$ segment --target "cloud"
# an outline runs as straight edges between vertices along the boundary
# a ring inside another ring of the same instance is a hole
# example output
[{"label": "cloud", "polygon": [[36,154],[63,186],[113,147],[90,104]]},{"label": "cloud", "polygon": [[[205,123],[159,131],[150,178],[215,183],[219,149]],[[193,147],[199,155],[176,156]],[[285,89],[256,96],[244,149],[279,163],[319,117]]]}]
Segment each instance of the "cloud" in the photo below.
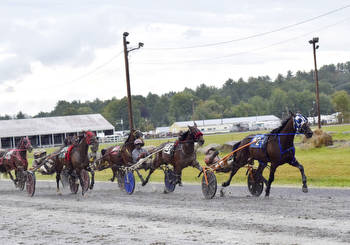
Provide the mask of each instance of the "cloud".
[{"label": "cloud", "polygon": [[31,73],[31,69],[30,64],[28,61],[17,56],[13,56],[15,57],[11,57],[1,60],[0,63],[0,84],[6,81],[16,79],[20,77]]},{"label": "cloud", "polygon": [[[0,7],[5,9],[4,14],[0,16],[0,28],[3,32],[2,36],[7,38],[0,39],[0,50],[6,53],[15,54],[16,58],[8,59],[4,62],[1,62],[1,68],[0,81],[15,79],[30,72],[30,65],[34,62],[38,62],[48,66],[62,65],[81,66],[89,65],[95,58],[95,53],[98,48],[107,48],[121,41],[120,35],[121,31],[116,26],[123,14],[116,15],[112,8],[100,7],[83,7],[84,11],[74,12],[70,12],[69,6],[61,7],[57,9],[53,8],[48,9],[45,4],[37,6],[29,5],[24,6],[0,4]],[[25,14],[23,13],[25,9],[30,10]]]},{"label": "cloud", "polygon": [[[217,86],[218,81],[224,81],[229,77],[237,78],[268,74],[272,77],[278,73],[285,74],[287,70],[308,69],[313,68],[311,48],[307,41],[314,33],[320,37],[320,48],[318,52],[319,64],[342,61],[339,57],[345,60],[349,58],[349,22],[344,22],[320,33],[317,29],[345,18],[348,14],[344,11],[292,28],[260,37],[234,42],[229,41],[277,29],[326,12],[343,4],[334,2],[296,1],[269,0],[263,1],[255,0],[238,4],[230,0],[223,0],[219,3],[210,0],[196,1],[181,0],[175,1],[166,1],[78,0],[72,1],[50,0],[1,0],[0,5],[0,80],[1,90],[5,92],[1,98],[2,112],[14,114],[20,110],[33,113],[42,110],[50,110],[58,99],[90,99],[96,97],[107,99],[112,96],[125,97],[125,75],[122,55],[108,65],[103,65],[122,50],[122,32],[129,31],[130,46],[135,46],[140,41],[145,43],[145,47],[129,54],[130,68],[133,87],[132,93],[165,93],[171,90],[179,91],[188,86],[193,88],[204,81]],[[311,32],[310,37],[293,40],[282,45],[270,45]],[[189,47],[221,42],[226,44],[198,48],[170,49],[174,47]],[[48,96],[32,97],[39,90],[49,90]],[[66,87],[73,87],[72,91],[80,94],[69,94]],[[102,65],[104,69],[90,73]]]},{"label": "cloud", "polygon": [[186,39],[189,39],[193,37],[200,37],[201,33],[201,31],[199,30],[193,29],[189,29],[185,31],[184,34],[183,34]]},{"label": "cloud", "polygon": [[13,86],[8,86],[5,90],[5,92],[10,93],[16,92],[15,91],[15,90]]}]

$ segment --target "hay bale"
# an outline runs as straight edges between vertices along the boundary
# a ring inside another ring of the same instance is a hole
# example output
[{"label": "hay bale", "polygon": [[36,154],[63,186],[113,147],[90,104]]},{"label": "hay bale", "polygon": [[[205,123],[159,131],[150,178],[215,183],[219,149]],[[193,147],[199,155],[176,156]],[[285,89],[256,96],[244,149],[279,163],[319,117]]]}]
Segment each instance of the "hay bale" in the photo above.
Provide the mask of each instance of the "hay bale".
[{"label": "hay bale", "polygon": [[199,147],[197,150],[197,152],[199,152],[203,154],[204,154],[211,148],[213,148],[211,147],[218,149],[216,150],[221,150],[221,147],[223,147],[219,144],[212,143],[214,144],[210,144],[204,147]]},{"label": "hay bale", "polygon": [[222,146],[220,150],[226,152],[231,152],[234,145],[235,144],[239,141],[230,141],[228,142],[227,142]]},{"label": "hay bale", "polygon": [[307,147],[312,147],[316,148],[324,146],[328,146],[333,145],[333,143],[332,136],[329,134],[325,132],[320,129],[315,129],[317,130],[314,130],[312,138],[309,138],[309,139],[304,136],[303,135],[302,143],[303,143],[310,146]]}]

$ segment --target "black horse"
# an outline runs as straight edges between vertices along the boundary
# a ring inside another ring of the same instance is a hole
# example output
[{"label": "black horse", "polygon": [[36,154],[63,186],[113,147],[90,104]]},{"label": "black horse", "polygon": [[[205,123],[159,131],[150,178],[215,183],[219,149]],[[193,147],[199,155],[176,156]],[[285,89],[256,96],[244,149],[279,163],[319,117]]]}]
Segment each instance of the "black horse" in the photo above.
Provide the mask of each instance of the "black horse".
[{"label": "black horse", "polygon": [[[233,176],[242,167],[247,164],[252,164],[254,160],[258,160],[259,166],[254,177],[259,180],[263,180],[266,185],[266,196],[268,197],[270,193],[271,184],[274,180],[274,175],[277,167],[285,163],[287,163],[299,169],[302,177],[303,188],[302,186],[303,193],[308,191],[307,184],[307,179],[304,173],[304,167],[296,160],[295,155],[294,138],[296,134],[303,134],[308,138],[312,137],[313,133],[309,126],[308,120],[302,115],[298,113],[296,114],[290,112],[290,116],[282,122],[281,126],[271,131],[270,133],[262,135],[252,135],[245,138],[233,146],[233,150],[237,149],[238,147],[243,146],[253,141],[257,142],[241,150],[234,154],[234,164],[232,164],[231,174],[228,180],[222,184],[223,188],[229,186]],[[267,165],[268,162],[271,162],[270,173],[268,181],[262,176],[263,171]],[[221,192],[223,194],[222,189]]]}]

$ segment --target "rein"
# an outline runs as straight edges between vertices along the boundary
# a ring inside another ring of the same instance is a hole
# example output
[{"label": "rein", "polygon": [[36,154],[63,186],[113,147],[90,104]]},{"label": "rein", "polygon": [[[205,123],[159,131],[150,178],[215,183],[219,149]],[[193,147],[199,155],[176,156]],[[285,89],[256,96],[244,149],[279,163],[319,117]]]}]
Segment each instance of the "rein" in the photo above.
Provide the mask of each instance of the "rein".
[{"label": "rein", "polygon": [[297,133],[273,133],[265,134],[263,135],[270,136],[277,136],[279,148],[281,156],[280,159],[281,160],[283,155],[288,152],[292,151],[293,157],[293,162],[295,159],[295,149],[294,142],[292,142],[292,146],[288,148],[283,150],[283,148],[280,141],[280,136],[291,136],[300,135],[304,133],[299,133],[295,132]]}]

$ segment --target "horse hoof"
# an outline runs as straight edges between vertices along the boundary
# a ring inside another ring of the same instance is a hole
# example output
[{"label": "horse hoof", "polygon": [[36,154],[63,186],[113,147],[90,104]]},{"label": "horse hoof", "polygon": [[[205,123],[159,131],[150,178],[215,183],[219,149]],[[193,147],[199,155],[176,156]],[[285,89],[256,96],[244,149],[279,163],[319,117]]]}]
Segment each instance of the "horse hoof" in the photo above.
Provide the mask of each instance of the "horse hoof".
[{"label": "horse hoof", "polygon": [[57,195],[61,196],[62,194],[62,192],[61,191],[57,191]]},{"label": "horse hoof", "polygon": [[220,191],[220,197],[224,197],[225,195],[224,191],[223,190],[222,188]]},{"label": "horse hoof", "polygon": [[227,184],[225,181],[223,184],[222,182],[222,187],[226,187],[230,184]]},{"label": "horse hoof", "polygon": [[148,182],[142,182],[142,186],[145,186],[147,183]]},{"label": "horse hoof", "polygon": [[302,187],[302,191],[305,193],[308,193],[308,188],[306,187]]}]

